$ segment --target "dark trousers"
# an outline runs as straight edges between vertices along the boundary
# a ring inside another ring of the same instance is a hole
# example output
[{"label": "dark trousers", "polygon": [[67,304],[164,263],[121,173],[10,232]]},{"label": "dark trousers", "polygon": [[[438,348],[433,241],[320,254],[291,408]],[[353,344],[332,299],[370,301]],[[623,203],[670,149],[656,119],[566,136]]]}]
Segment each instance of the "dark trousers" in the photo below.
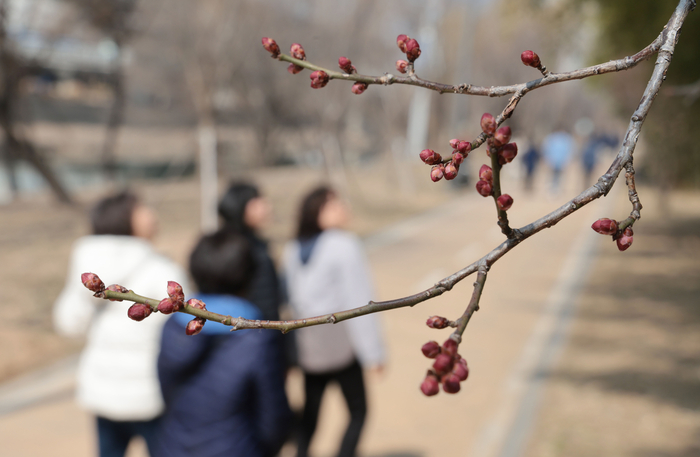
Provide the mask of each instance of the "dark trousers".
[{"label": "dark trousers", "polygon": [[323,394],[326,386],[331,381],[337,381],[340,386],[350,412],[350,420],[341,444],[337,457],[351,457],[355,455],[356,450],[367,413],[367,405],[362,370],[358,362],[354,361],[348,368],[333,372],[321,374],[315,374],[305,373],[305,404],[298,441],[298,450],[297,457],[307,457],[311,440],[317,426],[319,411]]},{"label": "dark trousers", "polygon": [[114,421],[98,416],[97,421],[98,443],[100,457],[123,457],[129,444],[130,440],[136,436],[142,436],[146,442],[150,455],[154,455],[155,441],[158,424],[158,419],[154,419],[149,421]]}]

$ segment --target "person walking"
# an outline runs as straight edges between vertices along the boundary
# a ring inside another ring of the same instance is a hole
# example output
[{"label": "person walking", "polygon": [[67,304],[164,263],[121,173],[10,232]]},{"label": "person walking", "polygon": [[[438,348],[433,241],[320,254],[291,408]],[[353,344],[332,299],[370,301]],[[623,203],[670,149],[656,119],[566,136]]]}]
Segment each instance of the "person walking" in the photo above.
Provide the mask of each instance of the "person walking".
[{"label": "person walking", "polygon": [[[160,356],[158,360],[158,373],[166,407],[157,441],[155,457],[272,457],[279,451],[293,422],[284,387],[283,354],[279,342],[280,332],[272,330],[242,330],[231,332],[231,327],[217,322],[206,321],[200,333],[188,336],[185,329],[192,316],[176,312],[164,327]],[[244,236],[225,230],[221,231],[202,237],[190,256],[190,272],[200,292],[197,297],[206,304],[206,309],[220,314],[261,320],[262,312],[244,297],[255,275],[253,250]]]},{"label": "person walking", "polygon": [[87,294],[79,279],[83,272],[95,271],[108,282],[127,286],[147,296],[157,297],[166,295],[166,285],[169,280],[176,281],[187,288],[187,276],[183,269],[170,260],[156,252],[150,242],[157,232],[157,221],[154,213],[140,202],[134,194],[124,192],[101,200],[92,210],[90,216],[93,234],[79,239],[73,247],[66,285],[55,303],[53,311],[54,326],[60,334],[71,336],[81,336],[87,333],[87,340],[79,362],[77,378],[77,401],[96,416],[99,457],[120,457],[124,455],[130,441],[137,436],[143,437],[152,455],[159,418],[164,409],[157,376],[156,364],[159,351],[161,331],[166,319],[159,313],[142,322],[135,322],[127,317],[127,305],[95,298]]},{"label": "person walking", "polygon": [[[284,255],[284,270],[290,304],[297,319],[366,305],[374,295],[368,265],[361,243],[357,237],[343,229],[348,221],[349,214],[344,204],[330,188],[321,187],[311,192],[302,202],[296,239],[287,244]],[[367,315],[332,325],[321,325],[296,330],[298,361],[304,375],[305,404],[298,437],[297,457],[306,457],[315,431],[324,390],[330,382],[338,382],[350,412],[350,420],[337,453],[338,457],[349,457],[355,455],[367,413],[367,403],[362,368],[379,370],[383,367],[385,356],[377,315]]]}]

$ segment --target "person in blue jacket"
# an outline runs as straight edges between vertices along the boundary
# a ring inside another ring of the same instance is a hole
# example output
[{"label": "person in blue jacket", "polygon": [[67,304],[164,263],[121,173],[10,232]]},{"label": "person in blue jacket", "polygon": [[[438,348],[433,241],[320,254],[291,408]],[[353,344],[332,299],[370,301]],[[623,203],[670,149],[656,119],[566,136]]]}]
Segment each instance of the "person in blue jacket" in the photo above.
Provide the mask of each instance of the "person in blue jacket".
[{"label": "person in blue jacket", "polygon": [[[158,374],[166,408],[157,442],[157,456],[178,457],[240,456],[253,457],[274,456],[283,444],[292,424],[292,415],[284,389],[283,356],[279,342],[280,333],[272,330],[245,330],[230,332],[231,328],[208,320],[200,334],[189,336],[185,335],[185,326],[192,316],[176,312],[164,327],[161,352],[158,361]],[[208,310],[226,315],[256,319],[262,318],[260,310],[243,297],[254,273],[254,261],[250,245],[244,236],[223,230],[201,238],[190,257],[191,274],[200,291],[198,298],[205,302]]]}]

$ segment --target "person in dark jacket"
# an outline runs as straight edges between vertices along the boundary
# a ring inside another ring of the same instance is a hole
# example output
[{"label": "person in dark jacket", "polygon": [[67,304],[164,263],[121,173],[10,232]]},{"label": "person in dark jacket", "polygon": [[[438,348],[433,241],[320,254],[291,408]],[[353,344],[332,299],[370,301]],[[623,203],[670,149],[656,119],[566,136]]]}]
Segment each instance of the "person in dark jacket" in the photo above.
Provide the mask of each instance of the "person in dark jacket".
[{"label": "person in dark jacket", "polygon": [[269,203],[260,194],[257,188],[249,184],[243,183],[232,183],[218,205],[218,211],[224,222],[223,230],[242,235],[247,238],[252,248],[256,272],[252,279],[247,298],[262,311],[263,319],[272,320],[279,320],[279,309],[283,300],[279,279],[273,262],[269,254],[267,243],[259,237],[258,232],[266,226],[269,221],[271,212]]},{"label": "person in dark jacket", "polygon": [[[158,361],[158,374],[166,408],[157,442],[157,457],[233,457],[237,456],[256,457],[273,456],[279,451],[292,424],[292,416],[284,388],[283,356],[279,342],[280,332],[268,330],[242,330],[234,332],[222,324],[208,321],[199,335],[189,336],[185,335],[185,326],[192,316],[176,312],[164,327],[161,352]],[[197,297],[205,302],[208,310],[226,315],[260,319],[262,315],[258,308],[242,297],[254,274],[252,251],[246,239],[240,235],[223,230],[200,239],[190,258],[191,274],[201,293]]]}]

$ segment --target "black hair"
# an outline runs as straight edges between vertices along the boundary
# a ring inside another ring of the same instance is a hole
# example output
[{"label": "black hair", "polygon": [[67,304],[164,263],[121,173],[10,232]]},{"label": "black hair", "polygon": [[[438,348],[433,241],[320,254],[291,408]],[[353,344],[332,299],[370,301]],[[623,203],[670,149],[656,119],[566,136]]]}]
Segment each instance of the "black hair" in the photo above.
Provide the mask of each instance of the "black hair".
[{"label": "black hair", "polygon": [[303,199],[300,210],[299,217],[299,222],[297,234],[297,239],[308,239],[324,231],[319,224],[319,216],[322,209],[326,202],[336,193],[327,186],[320,186],[312,191]]},{"label": "black hair", "polygon": [[255,272],[255,264],[251,247],[245,236],[223,229],[212,234],[204,236],[200,239],[190,256],[189,263],[190,272],[200,292],[207,294],[245,295]]},{"label": "black hair", "polygon": [[125,190],[124,192],[104,198],[95,205],[90,212],[90,217],[93,234],[98,235],[125,235],[129,236],[133,235],[132,218],[133,213],[139,202],[137,196]]},{"label": "black hair", "polygon": [[245,183],[232,183],[227,191],[222,197],[218,206],[218,212],[224,221],[224,227],[228,230],[237,233],[248,234],[254,230],[247,225],[244,219],[246,206],[252,200],[260,196],[258,189],[253,185]]}]

